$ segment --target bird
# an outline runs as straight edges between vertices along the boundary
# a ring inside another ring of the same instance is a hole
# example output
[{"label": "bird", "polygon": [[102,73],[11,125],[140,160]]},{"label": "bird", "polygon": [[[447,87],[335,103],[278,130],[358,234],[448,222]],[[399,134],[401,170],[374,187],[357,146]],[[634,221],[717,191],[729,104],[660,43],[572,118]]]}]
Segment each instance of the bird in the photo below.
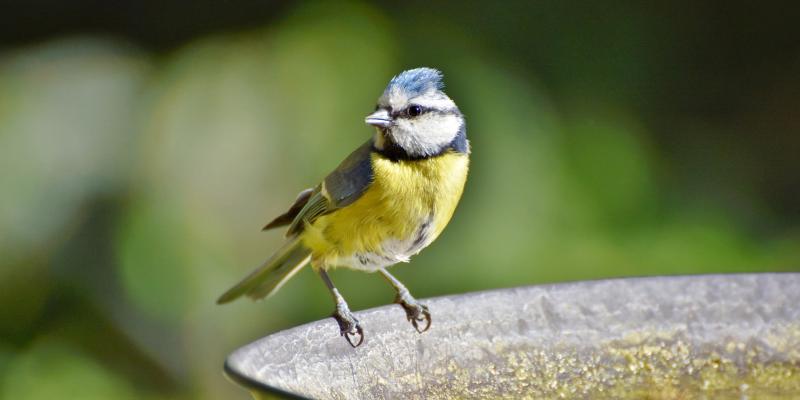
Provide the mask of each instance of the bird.
[{"label": "bird", "polygon": [[264,226],[263,230],[288,226],[283,245],[259,267],[222,295],[216,303],[224,304],[243,296],[258,299],[272,295],[308,263],[321,277],[336,304],[332,316],[338,323],[341,334],[354,349],[364,342],[364,330],[327,272],[340,267],[382,275],[396,291],[395,301],[405,309],[407,318],[419,333],[427,331],[431,324],[431,314],[427,306],[415,299],[405,285],[386,270],[389,266],[405,262],[431,244],[442,232],[451,219],[463,193],[469,169],[470,144],[467,138],[465,117],[454,102],[444,91],[443,74],[437,69],[422,67],[404,71],[390,79],[373,112],[366,116],[365,123],[374,128],[374,133],[315,187],[301,191],[287,211]]}]

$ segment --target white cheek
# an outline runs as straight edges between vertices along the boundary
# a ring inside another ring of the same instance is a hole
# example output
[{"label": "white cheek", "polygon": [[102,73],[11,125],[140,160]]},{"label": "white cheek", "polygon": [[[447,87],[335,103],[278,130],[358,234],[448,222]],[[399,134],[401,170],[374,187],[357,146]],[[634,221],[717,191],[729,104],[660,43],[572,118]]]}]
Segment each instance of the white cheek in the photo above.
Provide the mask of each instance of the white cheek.
[{"label": "white cheek", "polygon": [[460,126],[460,122],[456,116],[447,115],[449,116],[433,116],[421,120],[417,122],[413,130],[418,142],[431,146],[435,146],[440,147],[450,143],[457,133]]},{"label": "white cheek", "polygon": [[457,116],[453,115],[442,116],[434,114],[431,114],[412,121],[402,121],[396,126],[397,131],[396,140],[398,144],[411,154],[424,156],[438,153],[442,148],[450,143],[456,136],[460,127],[461,122]]}]

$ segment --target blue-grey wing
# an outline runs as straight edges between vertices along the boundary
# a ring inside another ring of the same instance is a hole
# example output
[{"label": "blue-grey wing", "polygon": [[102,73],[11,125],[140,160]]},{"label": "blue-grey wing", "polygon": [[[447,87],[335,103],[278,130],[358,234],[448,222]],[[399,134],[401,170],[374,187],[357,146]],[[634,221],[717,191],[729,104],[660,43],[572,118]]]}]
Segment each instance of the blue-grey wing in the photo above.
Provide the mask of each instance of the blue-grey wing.
[{"label": "blue-grey wing", "polygon": [[373,173],[371,161],[371,154],[373,146],[371,139],[352,153],[331,173],[324,179],[324,185],[325,191],[330,196],[330,200],[335,208],[340,208],[349,205],[360,197],[368,187],[373,179]]},{"label": "blue-grey wing", "polygon": [[297,213],[288,230],[287,237],[302,231],[306,222],[310,223],[320,216],[346,206],[352,203],[362,196],[373,180],[373,173],[371,161],[371,155],[373,144],[371,139],[351,153],[337,168],[326,177],[320,185],[316,187],[301,210]]}]

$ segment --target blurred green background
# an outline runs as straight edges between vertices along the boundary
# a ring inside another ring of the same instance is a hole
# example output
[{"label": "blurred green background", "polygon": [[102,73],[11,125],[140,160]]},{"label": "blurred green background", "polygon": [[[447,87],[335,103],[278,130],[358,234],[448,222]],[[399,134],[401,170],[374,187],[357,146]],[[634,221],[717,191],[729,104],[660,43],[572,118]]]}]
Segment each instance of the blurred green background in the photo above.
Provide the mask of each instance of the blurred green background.
[{"label": "blurred green background", "polygon": [[[472,170],[463,200],[444,236],[410,263],[392,270],[420,297],[530,284],[625,276],[758,271],[800,271],[800,44],[796,13],[786,3],[754,5],[749,2],[536,2],[489,4],[455,2],[304,3],[235,1],[182,3],[37,0],[3,4],[0,20],[0,398],[29,399],[208,399],[248,397],[221,375],[226,353],[267,333],[328,316],[333,307],[323,284],[307,269],[267,302],[215,306],[215,298],[271,253],[283,238],[279,232],[258,232],[263,224],[286,208],[299,190],[313,185],[373,132],[362,122],[391,76],[409,67],[430,66],[443,70],[448,92],[466,114],[473,151]],[[390,303],[394,292],[377,276],[337,270],[333,277],[355,310]]]}]

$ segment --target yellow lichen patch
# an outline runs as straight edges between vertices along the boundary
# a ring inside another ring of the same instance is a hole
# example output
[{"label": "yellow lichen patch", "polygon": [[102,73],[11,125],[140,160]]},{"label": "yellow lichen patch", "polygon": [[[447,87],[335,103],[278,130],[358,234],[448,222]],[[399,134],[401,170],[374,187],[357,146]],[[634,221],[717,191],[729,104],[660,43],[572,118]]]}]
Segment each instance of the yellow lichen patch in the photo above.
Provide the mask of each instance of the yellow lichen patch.
[{"label": "yellow lichen patch", "polygon": [[454,359],[431,366],[425,376],[427,391],[424,397],[435,399],[453,398],[564,399],[580,398],[603,399],[633,398],[658,400],[679,399],[755,398],[762,399],[800,398],[800,361],[794,349],[800,348],[800,324],[761,340],[738,341],[734,339],[725,339],[719,343],[701,343],[689,340],[685,331],[634,332],[619,339],[596,344],[588,343],[556,343],[546,348],[538,348],[523,340],[492,343],[481,363],[463,369]]}]

